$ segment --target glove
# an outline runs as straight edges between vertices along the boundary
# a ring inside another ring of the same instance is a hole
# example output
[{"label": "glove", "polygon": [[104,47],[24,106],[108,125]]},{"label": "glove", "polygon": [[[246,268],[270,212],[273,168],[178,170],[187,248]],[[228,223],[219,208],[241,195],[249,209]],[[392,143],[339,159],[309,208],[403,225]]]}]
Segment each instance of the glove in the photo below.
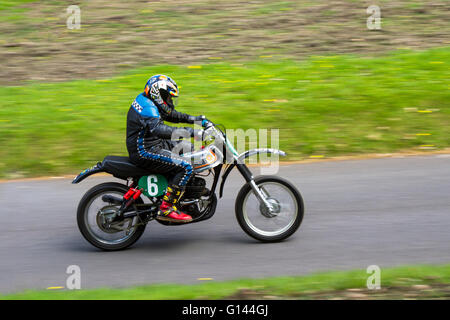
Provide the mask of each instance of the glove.
[{"label": "glove", "polygon": [[206,119],[202,121],[202,127],[207,128],[208,128],[214,125],[212,122]]},{"label": "glove", "polygon": [[201,116],[197,116],[196,119],[198,121],[202,121],[202,127],[207,128],[213,125],[213,123],[207,119],[204,115],[199,115]]},{"label": "glove", "polygon": [[213,124],[212,122],[207,119],[204,115],[202,115],[194,117],[194,121],[201,121],[202,127],[206,128],[212,126]]},{"label": "glove", "polygon": [[200,116],[195,116],[194,119],[196,121],[202,121],[206,119],[207,118],[203,115],[198,115]]}]

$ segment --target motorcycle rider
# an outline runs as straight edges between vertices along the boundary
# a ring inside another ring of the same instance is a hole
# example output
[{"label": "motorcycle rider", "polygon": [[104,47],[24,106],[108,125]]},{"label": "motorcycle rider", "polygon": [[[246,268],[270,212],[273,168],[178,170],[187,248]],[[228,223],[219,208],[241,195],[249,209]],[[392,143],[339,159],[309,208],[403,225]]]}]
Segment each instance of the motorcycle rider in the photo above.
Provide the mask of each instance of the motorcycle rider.
[{"label": "motorcycle rider", "polygon": [[191,138],[201,136],[203,130],[198,130],[188,127],[179,128],[166,125],[164,121],[175,123],[185,123],[192,124],[196,121],[202,121],[202,125],[209,123],[204,116],[192,116],[175,110],[179,93],[177,84],[170,77],[163,75],[154,75],[147,81],[143,93],[139,94],[132,103],[127,116],[127,137],[126,142],[130,160],[137,166],[150,170],[155,173],[161,173],[174,172],[173,176],[158,212],[157,219],[166,221],[179,222],[191,222],[193,217],[178,210],[175,205],[183,195],[185,186],[193,174],[193,168],[191,164],[171,151],[178,144],[171,140],[174,131],[182,129],[186,130]]}]

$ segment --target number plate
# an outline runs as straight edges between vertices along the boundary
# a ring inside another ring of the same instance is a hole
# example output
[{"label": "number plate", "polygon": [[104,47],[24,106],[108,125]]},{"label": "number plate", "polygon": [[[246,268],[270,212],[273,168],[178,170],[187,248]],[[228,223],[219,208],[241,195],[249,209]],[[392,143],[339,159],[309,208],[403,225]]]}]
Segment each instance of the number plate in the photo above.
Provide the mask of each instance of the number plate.
[{"label": "number plate", "polygon": [[164,194],[167,188],[168,184],[167,180],[163,175],[155,174],[153,175],[145,176],[141,177],[138,183],[139,187],[144,189],[143,194],[149,197],[158,197]]}]

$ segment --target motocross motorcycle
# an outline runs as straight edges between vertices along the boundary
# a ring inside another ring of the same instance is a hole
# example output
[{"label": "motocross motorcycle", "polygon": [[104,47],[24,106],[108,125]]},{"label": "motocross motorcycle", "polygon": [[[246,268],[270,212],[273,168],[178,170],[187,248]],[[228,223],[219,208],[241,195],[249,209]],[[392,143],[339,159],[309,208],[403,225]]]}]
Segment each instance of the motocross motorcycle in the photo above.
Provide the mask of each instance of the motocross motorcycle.
[{"label": "motocross motorcycle", "polygon": [[[218,196],[222,198],[225,181],[232,169],[237,168],[246,182],[239,191],[235,203],[235,214],[241,228],[250,236],[262,242],[274,242],[283,240],[292,235],[300,226],[304,213],[304,204],[300,193],[292,183],[277,176],[253,176],[244,159],[263,153],[285,156],[285,152],[274,149],[253,149],[239,154],[227,138],[224,127],[210,123],[203,133],[203,145],[200,151],[186,153],[181,156],[194,163],[194,174],[187,184],[183,197],[177,206],[178,209],[192,216],[193,220],[186,223],[163,221],[156,219],[157,213],[170,178],[170,174],[156,174],[132,164],[128,157],[114,156],[106,156],[103,161],[79,174],[72,183],[76,184],[95,173],[106,172],[127,183],[108,182],[97,185],[86,192],[79,204],[77,212],[77,221],[79,229],[86,240],[94,246],[107,251],[119,250],[129,247],[139,239],[150,221],[155,220],[164,225],[183,225],[208,220],[215,214],[217,203],[216,188],[222,173]],[[208,187],[204,176],[210,174],[213,178]]]}]

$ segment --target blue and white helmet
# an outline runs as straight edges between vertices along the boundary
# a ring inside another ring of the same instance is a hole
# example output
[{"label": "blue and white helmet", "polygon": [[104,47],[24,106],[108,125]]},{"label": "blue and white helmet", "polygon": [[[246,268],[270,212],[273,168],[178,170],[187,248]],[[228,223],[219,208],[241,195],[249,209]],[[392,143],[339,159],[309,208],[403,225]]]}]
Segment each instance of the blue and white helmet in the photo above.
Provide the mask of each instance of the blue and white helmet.
[{"label": "blue and white helmet", "polygon": [[174,80],[169,77],[165,75],[153,75],[147,82],[144,91],[145,95],[153,101],[158,107],[162,111],[167,114],[170,114],[177,104],[179,94],[178,87]]}]

